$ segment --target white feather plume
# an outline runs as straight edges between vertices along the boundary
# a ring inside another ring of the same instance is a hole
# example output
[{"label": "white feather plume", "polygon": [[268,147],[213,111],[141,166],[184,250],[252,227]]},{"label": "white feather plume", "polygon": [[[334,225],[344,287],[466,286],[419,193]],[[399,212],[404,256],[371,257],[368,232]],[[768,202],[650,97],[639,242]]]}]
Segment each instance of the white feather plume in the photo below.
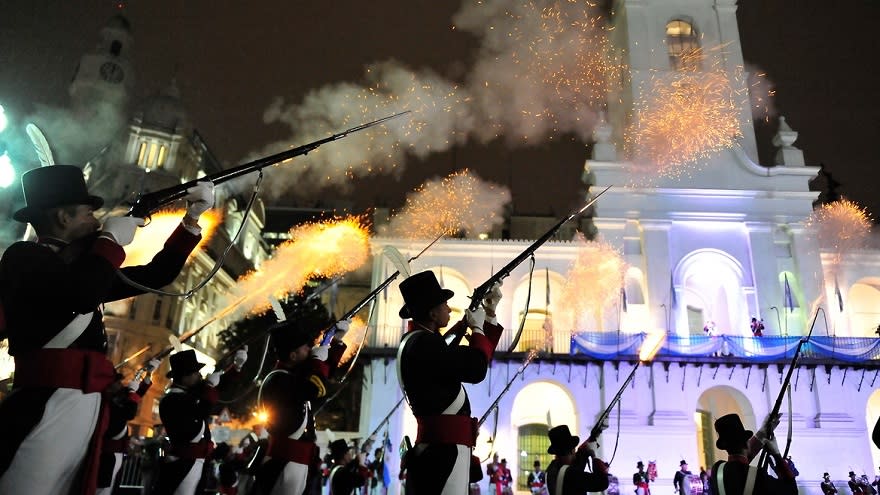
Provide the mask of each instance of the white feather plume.
[{"label": "white feather plume", "polygon": [[278,322],[282,322],[286,321],[286,316],[282,307],[279,301],[276,297],[270,295],[269,298],[273,311]]},{"label": "white feather plume", "polygon": [[407,261],[397,248],[386,244],[383,249],[383,254],[395,267],[402,277],[407,278],[411,275],[411,270],[408,259]]},{"label": "white feather plume", "polygon": [[55,164],[52,152],[47,140],[41,130],[35,125],[29,122],[26,127],[26,131],[34,147],[41,164],[41,166],[50,166]]},{"label": "white feather plume", "polygon": [[180,341],[177,337],[173,335],[168,335],[168,339],[172,346],[175,352],[181,352],[182,350],[182,345]]}]

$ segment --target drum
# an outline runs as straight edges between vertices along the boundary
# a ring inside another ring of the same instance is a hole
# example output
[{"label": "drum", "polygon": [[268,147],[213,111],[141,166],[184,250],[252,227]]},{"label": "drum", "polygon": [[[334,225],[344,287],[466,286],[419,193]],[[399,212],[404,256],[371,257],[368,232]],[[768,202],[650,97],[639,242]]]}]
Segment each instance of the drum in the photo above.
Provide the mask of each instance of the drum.
[{"label": "drum", "polygon": [[610,474],[608,475],[609,481],[609,485],[605,492],[606,495],[620,495],[618,478]]},{"label": "drum", "polygon": [[684,494],[689,495],[703,495],[703,486],[702,481],[699,475],[689,474],[691,475],[685,475],[683,480],[684,490]]}]

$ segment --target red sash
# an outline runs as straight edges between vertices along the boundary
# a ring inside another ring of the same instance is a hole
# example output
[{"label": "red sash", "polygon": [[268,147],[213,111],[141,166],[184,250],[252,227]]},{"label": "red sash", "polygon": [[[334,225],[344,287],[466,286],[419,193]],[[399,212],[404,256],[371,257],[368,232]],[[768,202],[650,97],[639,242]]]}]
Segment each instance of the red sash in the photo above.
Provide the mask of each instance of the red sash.
[{"label": "red sash", "polygon": [[475,445],[478,429],[477,419],[461,415],[435,415],[417,417],[418,429],[416,443],[426,443],[457,444],[471,447]]},{"label": "red sash", "polygon": [[310,465],[317,454],[317,446],[313,442],[298,440],[287,438],[278,438],[271,436],[269,440],[267,455],[273,458],[279,458],[289,462],[294,462],[299,464]]},{"label": "red sash", "polygon": [[[40,349],[15,356],[15,369],[14,388],[24,388],[37,387],[79,389],[84,393],[104,392],[117,378],[112,364],[102,352],[73,349]],[[102,448],[101,440],[108,426],[109,412],[106,401],[102,400],[102,406],[96,427],[89,444],[83,463],[84,474],[81,488],[83,494],[91,494],[96,492],[99,459]]]}]

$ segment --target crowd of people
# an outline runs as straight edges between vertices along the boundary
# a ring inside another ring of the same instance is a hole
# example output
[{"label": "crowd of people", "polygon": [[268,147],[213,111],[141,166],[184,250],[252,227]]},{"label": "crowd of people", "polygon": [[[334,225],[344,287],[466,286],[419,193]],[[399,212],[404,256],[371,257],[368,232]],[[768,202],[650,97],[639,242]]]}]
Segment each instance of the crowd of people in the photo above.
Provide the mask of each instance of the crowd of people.
[{"label": "crowd of people", "polygon": [[[201,237],[198,218],[213,205],[213,183],[200,182],[186,191],[187,212],[162,249],[147,265],[122,268],[124,249],[145,220],[128,216],[107,218],[102,226],[94,215],[104,200],[89,194],[80,168],[58,165],[28,171],[22,178],[26,204],[13,218],[32,224],[38,240],[13,243],[0,260],[1,331],[15,360],[14,390],[0,405],[0,493],[41,495],[109,493],[115,484],[128,435],[127,423],[160,363],[148,363],[143,374],[124,383],[106,356],[107,340],[101,309],[103,303],[142,294],[145,287],[162,287],[174,281]],[[313,403],[328,396],[328,378],[336,371],[347,345],[342,341],[350,323],[342,320],[329,330],[326,322],[292,318],[269,328],[276,364],[260,385],[261,406],[270,413],[265,428],[235,447],[212,439],[211,425],[221,391],[247,361],[246,348],[236,351],[232,363],[205,376],[194,350],[181,350],[169,356],[171,384],[158,405],[166,441],[149,482],[153,495],[195,495],[205,486],[208,468],[216,465],[222,493],[233,495],[329,494],[349,495],[374,485],[383,457],[379,449],[370,461],[366,449],[356,450],[341,438],[328,444],[329,457],[321,459],[312,410]],[[486,281],[487,290],[474,299],[461,320],[449,327],[451,290],[442,287],[431,270],[411,275],[398,285],[404,304],[398,315],[409,324],[400,343],[396,363],[400,386],[417,423],[416,439],[404,438],[399,477],[406,493],[420,495],[458,495],[467,493],[485,476],[497,495],[513,492],[513,477],[504,458],[483,470],[473,452],[479,430],[463,383],[482,383],[504,330],[494,313],[502,297],[500,277]],[[779,417],[769,417],[755,433],[745,429],[739,416],[731,413],[715,420],[716,447],[729,455],[695,477],[683,460],[674,478],[675,490],[684,495],[696,484],[714,494],[796,495],[795,467],[782,458],[773,436]],[[548,430],[548,453],[554,457],[544,472],[536,463],[527,480],[532,494],[574,495],[602,491],[609,487],[608,465],[595,454],[604,423],[582,442],[563,424]],[[769,455],[776,476],[748,465],[761,449]],[[633,479],[637,491],[649,494],[652,477],[640,465]],[[865,490],[852,472],[851,484]]]}]

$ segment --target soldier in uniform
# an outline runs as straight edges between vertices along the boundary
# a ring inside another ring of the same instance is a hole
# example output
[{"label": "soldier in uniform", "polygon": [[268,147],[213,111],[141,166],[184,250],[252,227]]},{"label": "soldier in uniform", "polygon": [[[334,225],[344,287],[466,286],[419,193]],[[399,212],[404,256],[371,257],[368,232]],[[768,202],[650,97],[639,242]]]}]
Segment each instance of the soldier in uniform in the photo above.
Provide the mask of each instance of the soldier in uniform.
[{"label": "soldier in uniform", "polygon": [[650,495],[649,481],[650,482],[648,474],[644,469],[644,463],[641,461],[637,461],[637,472],[633,474],[633,485],[635,485],[635,491],[637,495]]},{"label": "soldier in uniform", "polygon": [[[221,371],[215,371],[203,379],[199,370],[205,365],[198,362],[194,350],[185,350],[170,356],[171,369],[167,376],[173,380],[171,386],[160,401],[159,412],[170,443],[164,462],[160,467],[156,490],[159,495],[195,495],[202,481],[203,468],[214,448],[209,427],[210,417],[219,398],[219,388],[222,375],[231,376]],[[240,371],[247,358],[246,349],[239,349],[234,356],[234,368]]]},{"label": "soldier in uniform", "polygon": [[831,495],[839,493],[835,486],[831,480],[828,471],[823,474],[823,480],[820,484],[820,488],[822,491],[823,495]]},{"label": "soldier in uniform", "polygon": [[150,387],[152,383],[150,373],[160,365],[160,361],[155,359],[150,361],[146,367],[147,374],[142,378],[136,377],[129,381],[128,385],[110,394],[109,415],[108,428],[102,439],[102,449],[98,474],[97,495],[111,495],[117,475],[121,467],[124,455],[128,450],[129,439],[128,422],[135,417],[142,398]]},{"label": "soldier in uniform", "polygon": [[[91,494],[96,488],[101,439],[107,427],[108,404],[101,396],[117,379],[113,366],[106,357],[107,339],[99,305],[144,293],[122,281],[117,272],[126,255],[122,247],[132,241],[135,231],[145,220],[132,217],[110,217],[101,225],[93,213],[104,204],[101,198],[89,194],[79,166],[55,165],[30,170],[21,177],[26,206],[14,213],[14,220],[31,223],[38,237],[36,242],[16,242],[4,252],[0,265],[0,338],[9,337],[9,352],[15,359],[14,391],[0,406],[0,493],[63,494],[76,490]],[[180,227],[168,238],[163,249],[146,265],[120,269],[126,277],[148,287],[162,287],[174,281],[200,239],[199,216],[213,204],[213,184],[205,181],[187,191],[189,206]]]},{"label": "soldier in uniform", "polygon": [[473,332],[469,337],[469,346],[448,345],[438,331],[449,324],[450,310],[447,301],[453,296],[453,292],[440,286],[433,272],[427,271],[413,275],[402,282],[399,287],[405,303],[400,312],[401,318],[414,320],[399,346],[397,362],[400,383],[418,424],[418,434],[414,447],[407,452],[407,492],[422,495],[459,495],[467,493],[470,480],[473,447],[477,436],[476,420],[470,417],[470,404],[462,382],[479,384],[484,378],[503,330],[495,318],[495,309],[501,297],[500,284],[491,290],[479,309],[465,312],[465,317],[448,331],[461,336],[469,327]]},{"label": "soldier in uniform", "polygon": [[675,473],[673,480],[673,487],[679,495],[690,495],[688,489],[689,479],[686,477],[692,474],[688,469],[688,463],[684,460],[680,460],[680,470]]},{"label": "soldier in uniform", "polygon": [[[770,418],[758,435],[753,435],[752,431],[746,430],[737,414],[728,414],[717,419],[714,424],[718,437],[715,447],[728,452],[728,461],[719,461],[713,466],[710,483],[713,493],[727,495],[740,495],[746,493],[757,495],[794,495],[798,493],[795,477],[781,455],[775,441],[767,434],[772,432],[773,424],[778,423],[778,418]],[[775,462],[774,467],[777,477],[773,477],[755,467],[748,465],[758,450],[751,446],[754,440],[760,441],[767,452]]]},{"label": "soldier in uniform", "polygon": [[268,413],[269,446],[265,457],[256,474],[255,490],[257,494],[274,495],[286,494],[297,495],[303,494],[312,480],[319,475],[320,460],[315,442],[314,420],[311,410],[311,402],[327,395],[326,382],[330,375],[337,367],[346,347],[341,339],[349,328],[349,321],[342,321],[337,323],[333,339],[329,345],[311,347],[325,325],[324,321],[288,320],[277,325],[272,330],[272,340],[277,359],[276,367],[264,380],[260,391],[261,405]]},{"label": "soldier in uniform", "polygon": [[[553,428],[548,432],[551,444],[548,448],[548,453],[556,456],[547,468],[547,486],[549,494],[558,495],[582,495],[587,492],[604,491],[609,485],[609,477],[606,464],[600,459],[596,457],[594,451],[590,446],[594,439],[589,439],[578,446],[579,437],[571,435],[568,425],[561,425]],[[585,472],[587,464],[592,457],[591,472]]]},{"label": "soldier in uniform", "polygon": [[353,455],[352,450],[342,438],[331,443],[329,447],[334,464],[328,477],[329,495],[353,495],[356,488],[364,486],[369,476],[369,471],[365,464],[364,454]]},{"label": "soldier in uniform", "polygon": [[536,459],[533,464],[533,470],[528,475],[527,481],[530,491],[534,495],[541,495],[545,493],[546,479],[546,473],[541,468],[540,460]]}]

